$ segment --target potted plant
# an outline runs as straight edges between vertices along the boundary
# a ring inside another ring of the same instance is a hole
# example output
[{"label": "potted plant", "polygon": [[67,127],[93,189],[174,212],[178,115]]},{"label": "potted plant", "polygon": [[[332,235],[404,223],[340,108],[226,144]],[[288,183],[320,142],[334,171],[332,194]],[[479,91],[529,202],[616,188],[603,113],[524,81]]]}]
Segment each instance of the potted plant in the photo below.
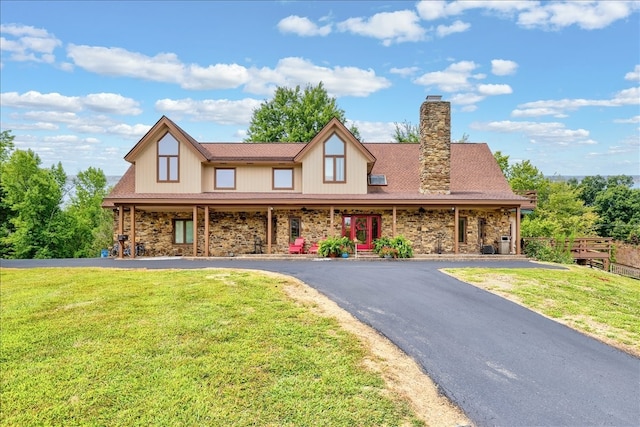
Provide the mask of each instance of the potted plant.
[{"label": "potted plant", "polygon": [[389,246],[385,246],[380,249],[378,253],[379,253],[380,257],[387,258],[397,258],[398,256],[398,249]]}]

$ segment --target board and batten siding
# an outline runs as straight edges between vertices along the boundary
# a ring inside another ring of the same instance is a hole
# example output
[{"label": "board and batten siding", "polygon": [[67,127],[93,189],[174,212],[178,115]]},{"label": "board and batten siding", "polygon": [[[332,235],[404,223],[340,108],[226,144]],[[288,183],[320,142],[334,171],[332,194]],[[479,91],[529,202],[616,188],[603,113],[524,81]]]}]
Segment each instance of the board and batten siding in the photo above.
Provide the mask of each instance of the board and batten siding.
[{"label": "board and batten siding", "polygon": [[302,190],[303,194],[367,194],[367,161],[361,151],[356,148],[353,144],[346,143],[346,183],[324,183],[324,169],[323,144],[318,144],[304,156],[302,160],[303,164],[302,182],[303,186]]},{"label": "board and batten siding", "polygon": [[[208,165],[203,169],[202,182],[202,188],[204,192],[301,192],[301,178],[302,174],[300,166],[286,165],[257,165],[247,166],[239,165],[235,166],[229,165]],[[236,190],[215,189],[215,168],[231,168],[235,169],[236,179]],[[277,190],[273,189],[273,168],[293,168],[293,180],[294,186],[293,190],[289,189]]]},{"label": "board and batten siding", "polygon": [[192,148],[183,143],[180,143],[179,154],[179,182],[157,182],[157,143],[148,144],[136,158],[136,171],[135,184],[137,193],[200,193],[202,190],[201,184],[202,180],[202,164],[199,158]]}]

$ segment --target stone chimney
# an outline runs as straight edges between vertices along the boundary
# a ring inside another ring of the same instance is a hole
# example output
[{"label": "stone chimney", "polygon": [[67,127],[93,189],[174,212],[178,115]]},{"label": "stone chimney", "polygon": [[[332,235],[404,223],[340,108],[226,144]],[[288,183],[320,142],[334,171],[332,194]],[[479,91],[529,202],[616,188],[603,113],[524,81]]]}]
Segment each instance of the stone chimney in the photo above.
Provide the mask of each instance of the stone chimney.
[{"label": "stone chimney", "polygon": [[420,110],[420,153],[419,157],[420,165],[420,194],[450,194],[450,151],[451,137],[450,114],[450,102],[442,101],[440,96],[429,95],[422,104]]}]

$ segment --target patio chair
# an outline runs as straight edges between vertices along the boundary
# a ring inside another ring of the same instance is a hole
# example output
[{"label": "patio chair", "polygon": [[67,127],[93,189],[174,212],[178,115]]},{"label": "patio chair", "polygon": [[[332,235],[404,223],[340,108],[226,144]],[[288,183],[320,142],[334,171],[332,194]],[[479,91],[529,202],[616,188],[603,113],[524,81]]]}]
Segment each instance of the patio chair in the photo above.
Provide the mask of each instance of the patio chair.
[{"label": "patio chair", "polygon": [[308,252],[310,254],[317,254],[319,248],[318,243],[315,242],[309,247]]},{"label": "patio chair", "polygon": [[289,254],[293,254],[297,253],[298,254],[303,254],[304,252],[304,238],[300,237],[295,239],[294,243],[289,244]]}]

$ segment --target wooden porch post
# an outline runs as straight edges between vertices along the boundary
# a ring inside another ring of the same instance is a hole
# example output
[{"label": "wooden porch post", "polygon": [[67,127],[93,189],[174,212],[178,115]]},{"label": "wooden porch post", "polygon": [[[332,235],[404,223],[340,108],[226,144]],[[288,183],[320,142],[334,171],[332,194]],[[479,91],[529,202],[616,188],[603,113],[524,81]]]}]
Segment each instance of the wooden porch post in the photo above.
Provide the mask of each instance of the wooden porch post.
[{"label": "wooden porch post", "polygon": [[198,208],[195,204],[193,207],[193,257],[197,257],[197,248],[198,234],[197,229],[198,231],[197,218],[197,210]]},{"label": "wooden porch post", "polygon": [[267,209],[267,254],[271,254],[272,236],[272,211],[273,209],[270,205]]},{"label": "wooden porch post", "polygon": [[329,235],[332,236],[334,236],[334,206],[330,206],[330,231]]},{"label": "wooden porch post", "polygon": [[396,206],[393,206],[392,217],[392,237],[396,237],[396,224],[397,214],[397,210]]},{"label": "wooden porch post", "polygon": [[[119,211],[118,231],[118,235],[122,235],[124,232],[124,206],[121,205],[118,207]],[[118,252],[118,258],[122,259],[124,255],[124,250],[122,242],[118,241],[119,245],[117,246],[119,247]]]},{"label": "wooden porch post", "polygon": [[209,205],[205,205],[204,210],[204,240],[205,244],[204,255],[205,257],[209,257],[209,245],[210,241],[209,230],[209,224],[210,218],[209,209]]},{"label": "wooden porch post", "polygon": [[459,252],[459,244],[458,240],[459,232],[459,211],[457,207],[454,207],[454,254],[458,254]]},{"label": "wooden porch post", "polygon": [[135,218],[135,205],[132,205],[130,208],[131,237],[130,240],[130,256],[134,259],[136,255],[135,246],[136,239]]},{"label": "wooden porch post", "polygon": [[518,205],[518,207],[516,207],[516,226],[515,235],[516,243],[515,241],[516,251],[516,255],[520,255],[521,253],[520,235],[521,219],[521,209]]}]

